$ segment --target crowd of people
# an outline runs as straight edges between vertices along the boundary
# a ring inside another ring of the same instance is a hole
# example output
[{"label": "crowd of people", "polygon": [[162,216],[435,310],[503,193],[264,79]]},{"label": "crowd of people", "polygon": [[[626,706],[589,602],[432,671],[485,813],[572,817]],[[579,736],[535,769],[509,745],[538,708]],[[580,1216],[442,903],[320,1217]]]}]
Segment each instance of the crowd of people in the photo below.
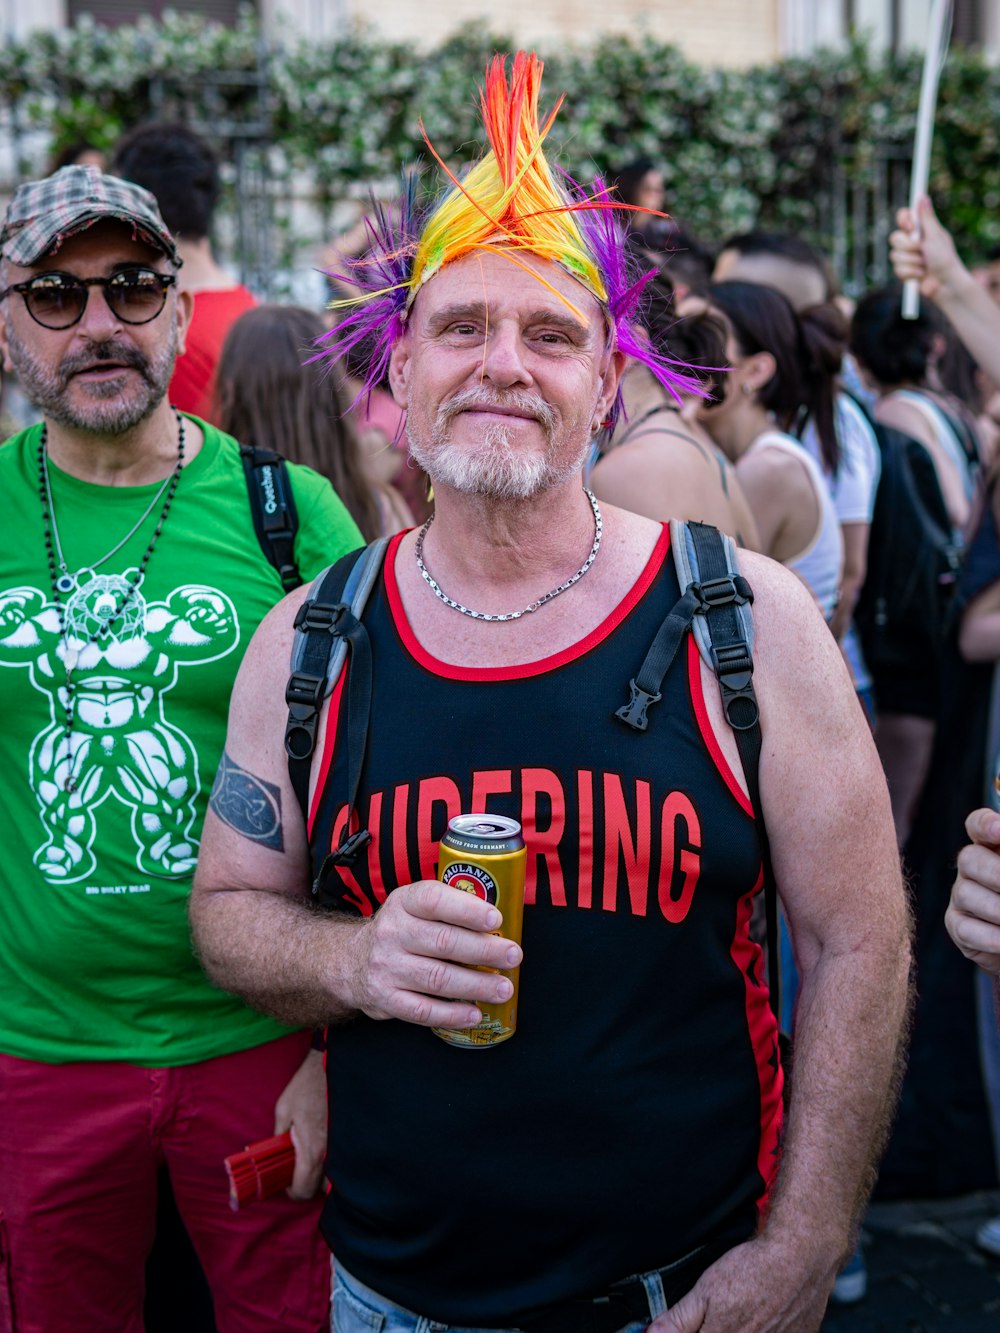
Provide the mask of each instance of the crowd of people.
[{"label": "crowd of people", "polygon": [[[104,164],[80,157],[16,189],[0,229],[0,349],[27,419],[0,450],[13,533],[0,547],[0,774],[9,820],[0,917],[0,1331],[142,1330],[147,1258],[167,1241],[162,1199],[169,1194],[199,1257],[219,1331],[610,1333],[818,1329],[829,1300],[864,1296],[859,1227],[888,1141],[882,1179],[917,1194],[995,1183],[1000,1155],[1000,1034],[991,973],[1000,977],[1000,386],[1000,316],[987,277],[967,270],[927,202],[892,235],[896,284],[848,300],[822,253],[800,237],[759,232],[695,240],[665,214],[662,177],[648,159],[624,165],[613,188],[575,189],[548,158],[538,111],[542,64],[523,53],[486,71],[483,157],[421,212],[406,192],[339,251],[328,310],[258,303],[212,252],[219,164],[204,139],[180,123],[137,127]],[[435,850],[452,816],[472,811],[517,819],[529,848],[523,939],[508,939],[494,902],[438,883]],[[296,1153],[290,1189],[233,1212],[221,1162],[246,1144],[288,1131]],[[427,1030],[467,1029],[510,994],[521,961],[518,1033],[491,1053],[468,1057]],[[723,605],[753,632],[737,655],[701,650],[689,623]],[[369,602],[331,611],[313,580],[347,603],[358,550],[381,538]],[[316,632],[351,645],[340,674],[304,673],[297,646]],[[636,727],[623,703],[654,657],[663,674]],[[704,523],[727,535],[725,567],[698,570]],[[921,284],[920,317],[901,317],[901,282]],[[304,792],[287,758],[308,731]],[[781,997],[769,993],[767,949],[781,953]],[[1000,1217],[978,1239],[1000,1257]],[[766,922],[768,882],[781,908]]]}]

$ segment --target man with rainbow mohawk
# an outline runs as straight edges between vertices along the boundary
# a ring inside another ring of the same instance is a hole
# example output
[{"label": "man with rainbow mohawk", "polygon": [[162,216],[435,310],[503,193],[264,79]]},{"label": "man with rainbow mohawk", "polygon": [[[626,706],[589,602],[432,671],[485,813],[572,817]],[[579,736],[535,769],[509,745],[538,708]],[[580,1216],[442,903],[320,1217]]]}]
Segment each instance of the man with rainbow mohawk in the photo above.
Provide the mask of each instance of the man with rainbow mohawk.
[{"label": "man with rainbow mohawk", "polygon": [[[762,883],[762,838],[714,676],[690,641],[665,675],[645,732],[624,726],[615,710],[681,596],[666,526],[598,503],[582,483],[591,438],[615,412],[624,354],[643,356],[668,392],[691,386],[690,372],[653,356],[630,325],[643,285],[627,274],[618,222],[600,183],[589,195],[557,179],[542,150],[555,113],[538,122],[539,61],[521,55],[491,64],[482,104],[490,151],[421,223],[409,203],[372,221],[372,251],[353,271],[359,290],[331,339],[330,356],[361,344],[407,414],[408,443],[435,486],[432,519],[390,540],[363,611],[333,610],[354,557],[333,568],[323,595],[291,594],[254,637],[233,696],[227,751],[206,825],[191,915],[202,960],[215,982],[286,1021],[328,1028],[329,1182],[323,1229],[335,1255],[334,1333],[462,1333],[485,1329],[539,1333],[815,1331],[836,1272],[849,1249],[888,1117],[907,990],[906,912],[884,779],[840,655],[806,589],[780,565],[746,553],[743,571],[756,593],[756,686],[766,738],[758,782],[774,868],[802,973],[791,1111],[783,1124],[781,1070],[760,949],[750,935],[751,910]],[[507,937],[488,874],[463,894],[436,880],[438,843],[455,815],[516,819],[528,845],[522,943]],[[310,783],[282,751],[291,627],[331,615],[351,640],[349,666],[328,682],[300,664],[290,690],[292,732],[318,718]],[[505,1003],[521,968],[516,1032],[474,1055],[452,1043],[488,1027],[484,1006]],[[257,801],[275,816],[265,841],[238,812]]]}]

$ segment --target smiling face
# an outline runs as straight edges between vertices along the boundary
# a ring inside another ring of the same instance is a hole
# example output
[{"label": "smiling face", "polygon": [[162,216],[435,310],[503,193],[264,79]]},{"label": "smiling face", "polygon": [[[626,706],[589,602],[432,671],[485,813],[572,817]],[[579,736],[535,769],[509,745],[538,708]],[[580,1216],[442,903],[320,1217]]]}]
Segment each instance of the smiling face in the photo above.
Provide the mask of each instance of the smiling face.
[{"label": "smiling face", "polygon": [[[82,318],[68,329],[50,330],[33,321],[20,294],[11,292],[0,309],[0,340],[6,368],[16,370],[22,389],[48,420],[82,432],[118,434],[132,429],[152,413],[164,398],[190,317],[190,298],[171,289],[162,312],[146,325],[123,323],[107,305],[102,289],[92,286]],[[80,277],[107,277],[129,266],[141,265],[165,273],[172,271],[161,252],[133,238],[129,225],[107,220],[66,240],[55,255],[47,256],[29,268],[6,262],[3,286],[20,283],[42,273],[58,271]]]},{"label": "smiling face", "polygon": [[[614,400],[623,359],[608,346],[604,316],[596,300],[558,265],[518,255],[530,272],[501,255],[486,252],[449,263],[417,295],[405,333],[393,352],[389,379],[398,402],[407,409],[407,432],[412,453],[437,486],[498,499],[525,498],[565,481],[582,467],[595,426],[602,421]],[[585,316],[583,324],[539,278],[562,294]]]}]

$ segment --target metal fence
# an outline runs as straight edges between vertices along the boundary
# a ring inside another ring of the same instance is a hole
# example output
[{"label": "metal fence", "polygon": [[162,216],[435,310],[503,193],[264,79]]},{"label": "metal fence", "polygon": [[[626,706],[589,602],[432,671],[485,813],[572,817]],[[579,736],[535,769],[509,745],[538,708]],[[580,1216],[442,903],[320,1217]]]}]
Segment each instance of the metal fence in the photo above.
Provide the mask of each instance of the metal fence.
[{"label": "metal fence", "polygon": [[[280,251],[279,238],[290,234],[290,212],[297,192],[274,142],[268,47],[261,41],[255,70],[220,70],[199,78],[197,117],[191,117],[191,98],[185,86],[165,75],[157,75],[149,83],[149,118],[155,120],[183,120],[212,144],[222,162],[223,193],[216,221],[218,246],[222,257],[246,285],[266,299],[288,289],[288,272],[293,246]],[[48,138],[44,132],[29,127],[25,108],[16,100],[0,108],[0,192],[8,196],[21,178],[47,170]],[[230,110],[235,103],[241,108],[238,118]]]},{"label": "metal fence", "polygon": [[821,197],[817,212],[817,232],[832,235],[831,263],[843,289],[848,295],[857,296],[869,287],[883,285],[891,276],[888,254],[888,238],[895,225],[896,211],[908,202],[911,156],[909,151],[893,145],[880,145],[868,151],[867,170],[861,172],[856,158],[841,155],[833,165],[829,192],[826,198]]},{"label": "metal fence", "polygon": [[[218,70],[199,79],[197,118],[192,118],[190,89],[166,75],[157,75],[149,84],[150,118],[186,120],[216,148],[223,163],[224,193],[217,216],[215,240],[221,257],[246,285],[264,299],[292,296],[302,300],[311,280],[314,291],[322,288],[301,256],[314,253],[320,241],[330,235],[330,201],[317,198],[314,181],[292,173],[274,136],[269,48],[262,39],[254,70]],[[843,290],[852,296],[889,279],[888,240],[897,209],[907,200],[910,159],[908,151],[892,144],[868,145],[863,152],[832,152],[828,178],[810,202],[811,224],[803,227],[805,233],[822,239]],[[0,193],[9,192],[24,174],[43,171],[48,141],[42,132],[29,128],[24,108],[16,102],[0,107]],[[358,198],[356,189],[344,193]]]}]

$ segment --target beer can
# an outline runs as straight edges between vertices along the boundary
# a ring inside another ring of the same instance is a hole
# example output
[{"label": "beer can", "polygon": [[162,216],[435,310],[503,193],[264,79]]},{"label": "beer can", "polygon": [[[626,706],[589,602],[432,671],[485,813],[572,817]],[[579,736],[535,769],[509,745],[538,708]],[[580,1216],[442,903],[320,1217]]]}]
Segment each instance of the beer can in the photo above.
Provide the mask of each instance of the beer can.
[{"label": "beer can", "polygon": [[[498,908],[503,922],[496,934],[517,943],[521,942],[525,878],[526,850],[519,822],[511,818],[489,814],[464,814],[452,818],[439,846],[438,879],[451,887],[474,895]],[[512,981],[513,993],[506,1002],[496,1004],[478,1003],[483,1019],[475,1027],[463,1029],[431,1029],[449,1044],[467,1049],[492,1047],[510,1038],[516,1030],[519,979],[519,967],[502,973]]]}]

